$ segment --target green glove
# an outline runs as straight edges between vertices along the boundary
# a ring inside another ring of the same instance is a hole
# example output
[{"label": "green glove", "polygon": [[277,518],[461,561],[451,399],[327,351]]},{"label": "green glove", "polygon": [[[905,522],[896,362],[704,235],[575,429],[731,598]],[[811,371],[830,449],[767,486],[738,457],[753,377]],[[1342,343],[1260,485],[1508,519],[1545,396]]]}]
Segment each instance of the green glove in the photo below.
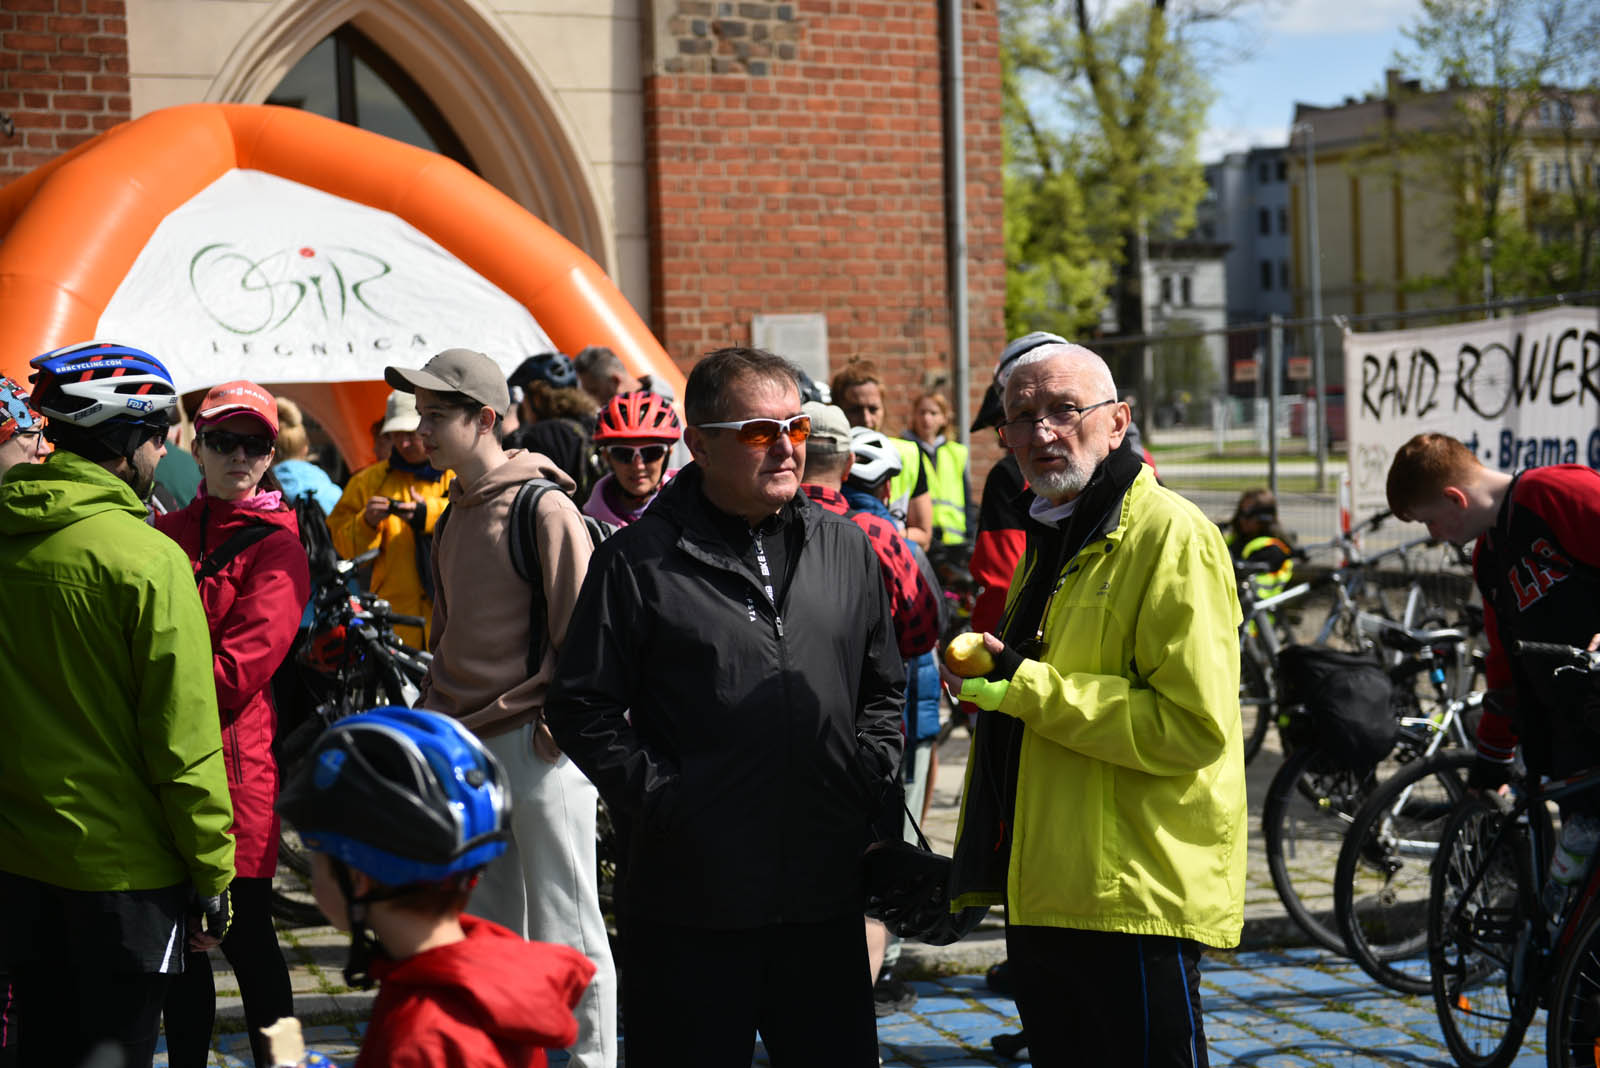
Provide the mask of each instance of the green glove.
[{"label": "green glove", "polygon": [[1010,677],[995,679],[977,677],[964,680],[958,695],[961,700],[971,702],[983,711],[996,711],[1003,700],[1011,683]]}]

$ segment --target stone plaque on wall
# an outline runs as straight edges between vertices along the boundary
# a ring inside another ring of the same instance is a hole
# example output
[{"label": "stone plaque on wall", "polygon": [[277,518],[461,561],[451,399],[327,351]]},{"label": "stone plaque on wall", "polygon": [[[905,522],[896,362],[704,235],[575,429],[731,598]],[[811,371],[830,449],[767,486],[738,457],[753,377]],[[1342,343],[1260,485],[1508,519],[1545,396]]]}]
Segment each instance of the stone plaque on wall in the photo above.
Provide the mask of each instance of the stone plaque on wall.
[{"label": "stone plaque on wall", "polygon": [[755,346],[782,356],[794,363],[820,384],[826,384],[829,377],[826,316],[822,313],[802,313],[798,314],[756,314],[752,321],[752,341]]}]

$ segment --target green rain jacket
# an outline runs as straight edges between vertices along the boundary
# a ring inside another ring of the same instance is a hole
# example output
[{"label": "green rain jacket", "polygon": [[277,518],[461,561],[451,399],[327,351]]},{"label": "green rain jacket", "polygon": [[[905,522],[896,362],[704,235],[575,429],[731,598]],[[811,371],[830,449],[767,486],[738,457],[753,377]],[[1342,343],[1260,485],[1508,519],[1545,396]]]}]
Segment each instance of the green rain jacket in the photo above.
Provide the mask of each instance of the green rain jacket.
[{"label": "green rain jacket", "polygon": [[0,569],[5,611],[0,630],[0,870],[75,891],[151,890],[189,882],[204,896],[217,895],[233,879],[232,811],[224,768],[209,633],[189,561],[179,545],[144,522],[145,508],[130,488],[100,466],[61,449],[41,464],[14,467],[0,486]]},{"label": "green rain jacket", "polygon": [[[1057,574],[1042,625],[1043,653],[1018,667],[996,714],[983,712],[970,759],[956,850],[954,907],[1007,903],[1010,923],[1181,937],[1222,948],[1237,944],[1242,925],[1247,836],[1245,785],[1238,694],[1238,602],[1227,548],[1217,527],[1187,501],[1158,485],[1146,466],[1105,514],[1103,525]],[[1012,584],[1008,607],[1040,564],[1030,521],[1030,546]]]}]

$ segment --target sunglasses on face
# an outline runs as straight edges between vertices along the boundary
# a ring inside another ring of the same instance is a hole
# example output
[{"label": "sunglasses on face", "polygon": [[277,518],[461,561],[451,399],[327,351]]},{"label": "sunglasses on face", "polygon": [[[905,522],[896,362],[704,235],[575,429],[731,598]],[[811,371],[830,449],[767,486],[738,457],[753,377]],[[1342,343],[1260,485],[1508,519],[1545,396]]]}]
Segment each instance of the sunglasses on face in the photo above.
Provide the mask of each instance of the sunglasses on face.
[{"label": "sunglasses on face", "polygon": [[645,464],[653,464],[662,459],[667,451],[667,446],[657,444],[639,447],[619,445],[607,446],[606,451],[610,459],[617,464],[630,465],[637,459],[642,459]]},{"label": "sunglasses on face", "polygon": [[806,415],[797,415],[782,420],[759,418],[736,421],[699,424],[699,429],[729,429],[735,431],[735,439],[746,446],[769,448],[775,443],[780,434],[786,435],[793,444],[798,445],[806,441],[811,432],[811,418]]},{"label": "sunglasses on face", "polygon": [[213,451],[221,455],[230,455],[236,448],[243,448],[247,457],[259,457],[267,455],[273,450],[273,441],[265,436],[241,434],[220,430],[208,430],[200,433],[200,441]]}]

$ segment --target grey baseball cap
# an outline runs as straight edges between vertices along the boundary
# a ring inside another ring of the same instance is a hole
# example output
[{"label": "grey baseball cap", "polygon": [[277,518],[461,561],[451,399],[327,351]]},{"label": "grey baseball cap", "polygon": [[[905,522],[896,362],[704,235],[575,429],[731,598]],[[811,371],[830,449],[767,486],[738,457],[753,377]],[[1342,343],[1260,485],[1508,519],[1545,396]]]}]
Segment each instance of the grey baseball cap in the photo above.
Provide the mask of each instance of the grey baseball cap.
[{"label": "grey baseball cap", "polygon": [[432,357],[420,370],[390,366],[385,369],[385,381],[396,389],[411,394],[419,387],[438,392],[455,392],[464,394],[491,408],[500,416],[505,416],[510,404],[510,395],[506,380],[499,366],[486,354],[463,348],[451,348],[443,351]]},{"label": "grey baseball cap", "polygon": [[811,434],[808,440],[815,443],[828,442],[838,451],[848,451],[851,442],[850,425],[842,410],[836,406],[813,401],[808,401],[802,405],[802,413],[811,418]]}]

